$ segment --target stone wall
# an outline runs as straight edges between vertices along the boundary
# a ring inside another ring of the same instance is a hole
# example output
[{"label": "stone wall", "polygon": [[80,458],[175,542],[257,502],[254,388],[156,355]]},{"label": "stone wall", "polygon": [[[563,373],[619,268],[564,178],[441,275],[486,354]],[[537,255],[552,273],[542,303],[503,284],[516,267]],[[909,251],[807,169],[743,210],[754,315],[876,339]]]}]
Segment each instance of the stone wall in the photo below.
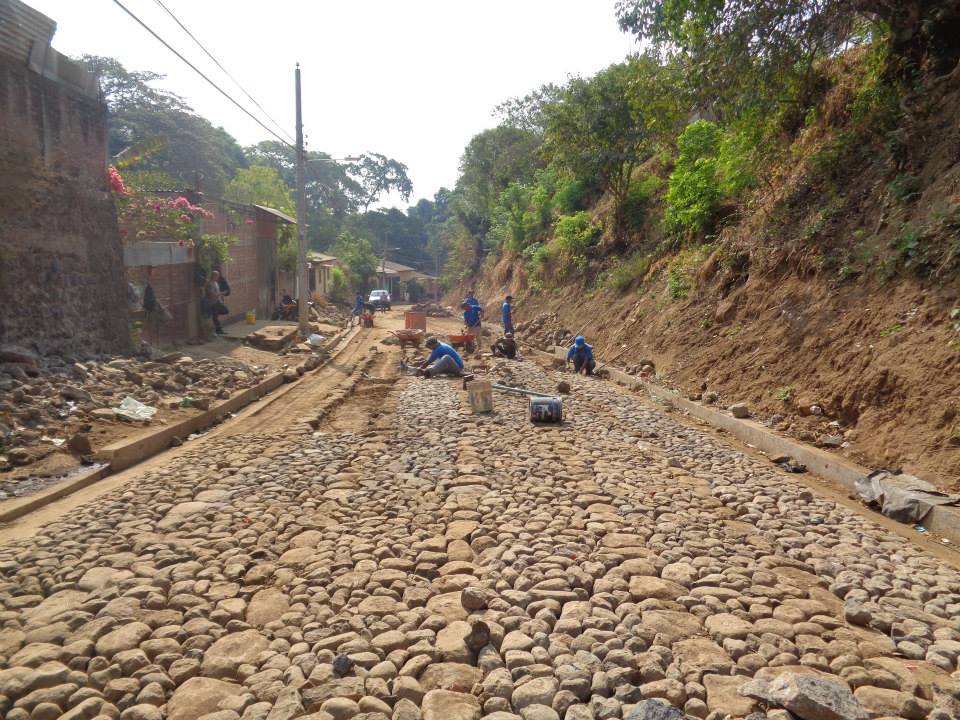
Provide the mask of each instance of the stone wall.
[{"label": "stone wall", "polygon": [[[129,345],[121,243],[114,207],[106,181],[106,110],[99,98],[73,83],[58,79],[49,67],[65,67],[70,62],[48,47],[34,46],[30,59],[0,51],[0,343],[16,343],[44,354],[61,353],[81,356],[122,350]],[[36,67],[38,52],[45,66],[39,72]]]}]

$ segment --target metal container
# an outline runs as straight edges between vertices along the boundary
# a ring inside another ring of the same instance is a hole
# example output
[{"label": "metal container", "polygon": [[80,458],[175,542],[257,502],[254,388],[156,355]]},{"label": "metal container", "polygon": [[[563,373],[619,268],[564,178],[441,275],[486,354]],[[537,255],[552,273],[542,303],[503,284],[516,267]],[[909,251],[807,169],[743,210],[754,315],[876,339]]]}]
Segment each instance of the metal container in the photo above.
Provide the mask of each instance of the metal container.
[{"label": "metal container", "polygon": [[561,423],[563,418],[562,400],[558,397],[542,396],[544,397],[530,397],[529,402],[529,415],[531,422],[540,423]]}]

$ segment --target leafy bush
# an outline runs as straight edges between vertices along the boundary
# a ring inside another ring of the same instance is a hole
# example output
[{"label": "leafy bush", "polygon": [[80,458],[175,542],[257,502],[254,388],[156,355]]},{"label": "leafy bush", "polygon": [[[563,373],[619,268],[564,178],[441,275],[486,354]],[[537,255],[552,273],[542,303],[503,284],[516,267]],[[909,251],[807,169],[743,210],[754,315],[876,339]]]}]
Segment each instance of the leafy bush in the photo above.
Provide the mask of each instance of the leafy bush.
[{"label": "leafy bush", "polygon": [[626,229],[636,231],[640,229],[646,218],[651,199],[659,191],[663,184],[663,180],[655,174],[649,174],[632,184],[624,202],[623,215]]},{"label": "leafy bush", "polygon": [[718,157],[721,141],[721,131],[713,122],[701,120],[688,126],[678,138],[679,154],[673,171],[670,176],[663,221],[667,230],[674,233],[701,233],[710,229],[715,218],[721,194],[718,173]]},{"label": "leafy bush", "polygon": [[611,270],[608,277],[608,284],[617,291],[623,292],[637,282],[642,281],[649,271],[651,263],[650,256],[638,251],[629,256],[626,260]]},{"label": "leafy bush", "polygon": [[571,214],[587,208],[594,194],[592,183],[582,178],[574,178],[562,184],[558,187],[553,197],[554,206],[563,214]]},{"label": "leafy bush", "polygon": [[900,202],[907,203],[914,201],[920,197],[922,189],[922,182],[919,177],[911,173],[898,173],[891,182],[887,186],[888,191]]},{"label": "leafy bush", "polygon": [[332,300],[339,302],[347,300],[347,278],[339,266],[332,266],[330,274],[330,296]]},{"label": "leafy bush", "polygon": [[774,396],[776,400],[786,402],[790,401],[794,391],[794,385],[786,385],[778,388]]},{"label": "leafy bush", "polygon": [[209,270],[221,267],[230,260],[229,247],[237,242],[239,238],[223,233],[201,235],[196,244],[196,260],[200,267]]},{"label": "leafy bush", "polygon": [[548,246],[539,242],[530,246],[525,249],[523,255],[527,272],[530,276],[538,276],[543,272],[550,260],[550,252]]},{"label": "leafy bush", "polygon": [[712,252],[712,246],[707,244],[699,246],[687,248],[679,252],[670,262],[667,268],[667,287],[670,297],[676,300],[687,298],[695,285],[695,273],[697,269]]},{"label": "leafy bush", "polygon": [[557,219],[554,229],[554,240],[559,251],[565,256],[567,260],[581,270],[586,268],[588,261],[588,256],[596,239],[600,235],[601,228],[592,221],[588,212],[582,211],[572,215],[563,215]]},{"label": "leafy bush", "polygon": [[912,222],[905,222],[901,226],[897,234],[892,241],[892,245],[897,251],[904,267],[921,276],[928,274],[932,266],[932,261],[929,255],[929,249],[924,237],[922,229]]}]

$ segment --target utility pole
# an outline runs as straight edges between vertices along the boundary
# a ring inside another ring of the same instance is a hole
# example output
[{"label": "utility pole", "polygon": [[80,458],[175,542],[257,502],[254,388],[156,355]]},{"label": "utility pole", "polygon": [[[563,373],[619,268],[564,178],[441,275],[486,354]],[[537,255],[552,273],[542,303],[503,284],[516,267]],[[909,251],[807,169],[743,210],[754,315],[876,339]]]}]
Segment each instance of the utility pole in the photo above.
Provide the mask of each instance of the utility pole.
[{"label": "utility pole", "polygon": [[308,302],[309,292],[309,284],[307,267],[306,228],[305,168],[305,156],[303,142],[302,109],[301,104],[301,77],[298,62],[295,71],[296,121],[296,172],[297,194],[297,234],[298,246],[297,267],[298,289],[298,332],[302,339],[306,339],[310,333]]},{"label": "utility pole", "polygon": [[389,240],[389,231],[385,231],[381,267],[381,287],[389,291],[386,282],[386,274],[385,276],[386,269],[385,265],[386,261],[388,240]]}]

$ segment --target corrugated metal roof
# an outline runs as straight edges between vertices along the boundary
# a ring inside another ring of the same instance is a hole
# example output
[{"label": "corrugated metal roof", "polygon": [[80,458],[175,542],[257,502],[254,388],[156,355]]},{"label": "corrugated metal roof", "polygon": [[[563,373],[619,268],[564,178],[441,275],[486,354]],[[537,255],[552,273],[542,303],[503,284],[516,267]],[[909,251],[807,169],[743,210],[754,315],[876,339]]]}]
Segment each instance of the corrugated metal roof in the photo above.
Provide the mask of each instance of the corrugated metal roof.
[{"label": "corrugated metal roof", "polygon": [[415,268],[410,267],[405,265],[388,260],[387,260],[382,264],[385,264],[387,268],[401,272],[410,271],[415,271]]},{"label": "corrugated metal roof", "polygon": [[56,29],[56,22],[19,0],[0,0],[0,53],[12,56],[24,62],[29,59],[32,45],[36,42],[49,46]]},{"label": "corrugated metal roof", "polygon": [[257,205],[255,203],[254,207],[278,218],[289,224],[296,224],[296,220],[288,215],[276,209],[265,206]]}]

